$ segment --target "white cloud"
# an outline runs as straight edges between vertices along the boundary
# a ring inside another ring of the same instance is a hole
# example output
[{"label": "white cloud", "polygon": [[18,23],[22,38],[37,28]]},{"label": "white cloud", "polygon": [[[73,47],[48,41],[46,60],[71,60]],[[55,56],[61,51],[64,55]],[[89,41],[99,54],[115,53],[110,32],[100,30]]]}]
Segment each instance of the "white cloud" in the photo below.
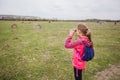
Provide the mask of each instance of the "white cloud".
[{"label": "white cloud", "polygon": [[120,19],[120,10],[119,6],[120,4],[120,0],[0,0],[0,14],[8,14],[25,15],[29,15],[38,16],[44,18],[50,18],[67,19],[83,19],[92,18],[109,19]]}]

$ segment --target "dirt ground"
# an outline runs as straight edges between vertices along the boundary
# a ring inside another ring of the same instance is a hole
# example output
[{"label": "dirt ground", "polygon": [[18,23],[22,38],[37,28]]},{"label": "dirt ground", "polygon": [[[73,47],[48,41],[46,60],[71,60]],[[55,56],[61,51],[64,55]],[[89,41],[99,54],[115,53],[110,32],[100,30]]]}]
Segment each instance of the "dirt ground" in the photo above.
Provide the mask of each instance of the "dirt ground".
[{"label": "dirt ground", "polygon": [[99,72],[94,76],[95,78],[95,80],[120,80],[120,64],[116,64],[118,65],[112,65],[108,68],[103,71]]}]

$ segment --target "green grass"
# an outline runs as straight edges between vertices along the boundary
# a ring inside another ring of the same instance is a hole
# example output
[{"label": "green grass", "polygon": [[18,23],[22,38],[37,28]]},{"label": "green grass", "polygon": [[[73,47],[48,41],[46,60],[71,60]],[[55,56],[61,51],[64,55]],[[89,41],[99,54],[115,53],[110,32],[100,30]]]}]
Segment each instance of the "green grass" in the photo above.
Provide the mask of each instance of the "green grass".
[{"label": "green grass", "polygon": [[[54,22],[50,23],[46,22],[31,22],[30,25],[27,21],[23,24],[19,21],[16,22],[18,26],[19,27],[12,32],[10,26],[13,22],[14,21],[0,21],[0,80],[74,80],[73,72],[73,68],[71,62],[72,54],[72,50],[64,48],[64,43],[67,36],[69,32],[69,29],[73,28],[79,23],[75,22]],[[114,23],[105,23],[101,25],[93,22],[85,22],[89,27],[91,29],[92,37],[94,43],[95,53],[95,58],[91,61],[87,63],[87,66],[86,71],[83,75],[84,80],[94,80],[93,76],[98,72],[103,70],[109,66],[111,64],[117,64],[120,60],[119,61],[120,55],[120,35],[119,37],[120,31],[120,24],[114,25]],[[37,24],[35,23],[39,23],[42,25],[42,29],[35,28],[34,24]]]}]

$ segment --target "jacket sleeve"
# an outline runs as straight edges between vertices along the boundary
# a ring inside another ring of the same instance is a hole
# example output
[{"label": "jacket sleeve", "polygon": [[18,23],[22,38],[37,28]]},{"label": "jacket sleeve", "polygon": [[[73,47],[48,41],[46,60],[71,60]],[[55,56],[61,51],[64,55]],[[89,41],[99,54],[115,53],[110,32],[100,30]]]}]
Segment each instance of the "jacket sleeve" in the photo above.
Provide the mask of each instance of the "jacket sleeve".
[{"label": "jacket sleeve", "polygon": [[73,48],[79,45],[83,44],[83,43],[82,39],[74,40],[76,41],[71,42],[72,38],[72,35],[69,35],[66,40],[65,43],[65,48]]}]

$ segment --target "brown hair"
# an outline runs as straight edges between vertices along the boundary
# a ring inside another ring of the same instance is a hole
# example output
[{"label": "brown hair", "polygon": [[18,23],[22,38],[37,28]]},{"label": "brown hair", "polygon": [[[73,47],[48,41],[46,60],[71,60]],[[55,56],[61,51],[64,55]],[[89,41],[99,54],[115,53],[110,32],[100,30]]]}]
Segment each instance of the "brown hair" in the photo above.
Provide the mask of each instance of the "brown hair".
[{"label": "brown hair", "polygon": [[79,24],[77,27],[77,29],[81,31],[85,37],[86,35],[91,42],[92,42],[91,38],[91,34],[86,25],[82,24]]}]

